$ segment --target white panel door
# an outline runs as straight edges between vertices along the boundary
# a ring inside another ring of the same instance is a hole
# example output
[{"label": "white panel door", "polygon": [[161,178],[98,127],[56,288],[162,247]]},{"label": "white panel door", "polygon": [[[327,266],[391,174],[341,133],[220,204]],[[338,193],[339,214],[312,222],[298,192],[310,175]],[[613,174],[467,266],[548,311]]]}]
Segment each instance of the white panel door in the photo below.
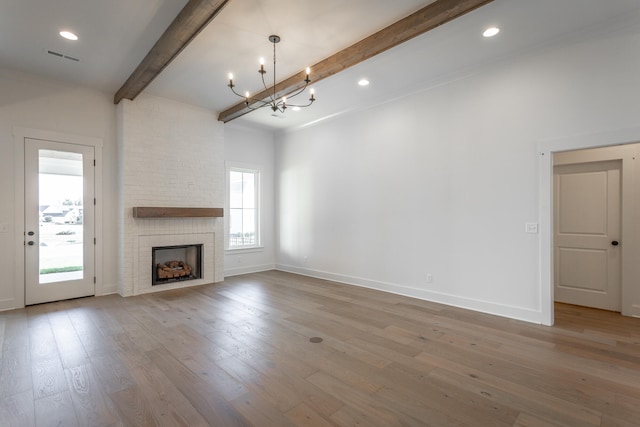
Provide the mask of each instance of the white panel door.
[{"label": "white panel door", "polygon": [[25,138],[25,301],[26,305],[93,295],[95,291],[94,278],[94,147]]},{"label": "white panel door", "polygon": [[564,165],[554,167],[554,265],[555,301],[615,311],[621,311],[621,253],[622,249],[621,234],[621,161],[602,161],[598,162]]}]

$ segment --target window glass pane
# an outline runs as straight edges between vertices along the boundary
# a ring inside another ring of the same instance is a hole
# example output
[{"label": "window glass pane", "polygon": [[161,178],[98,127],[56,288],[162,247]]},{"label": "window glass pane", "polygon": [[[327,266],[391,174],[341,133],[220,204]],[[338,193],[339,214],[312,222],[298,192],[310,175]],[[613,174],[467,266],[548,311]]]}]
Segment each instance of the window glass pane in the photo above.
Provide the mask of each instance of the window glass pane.
[{"label": "window glass pane", "polygon": [[230,200],[230,208],[242,208],[243,198],[243,173],[235,171],[230,171],[229,178]]},{"label": "window glass pane", "polygon": [[243,218],[242,209],[230,209],[229,218],[229,247],[239,246],[243,246],[243,234],[242,230],[243,222]]},{"label": "window glass pane", "polygon": [[243,208],[247,208],[251,209],[255,208],[255,173],[243,173]]},{"label": "window glass pane", "polygon": [[230,169],[228,179],[229,203],[228,226],[228,248],[239,248],[259,245],[258,227],[259,215],[257,203],[259,196],[258,182],[259,170]]},{"label": "window glass pane", "polygon": [[256,245],[256,231],[255,210],[251,209],[243,209],[243,229],[244,245]]}]

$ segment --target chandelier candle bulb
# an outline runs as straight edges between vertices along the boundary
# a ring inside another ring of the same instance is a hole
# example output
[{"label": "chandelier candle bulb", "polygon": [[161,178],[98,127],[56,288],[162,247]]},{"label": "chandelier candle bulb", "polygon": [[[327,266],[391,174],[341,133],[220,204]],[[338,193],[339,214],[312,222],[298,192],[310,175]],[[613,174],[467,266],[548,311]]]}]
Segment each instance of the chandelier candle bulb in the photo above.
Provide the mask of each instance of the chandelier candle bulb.
[{"label": "chandelier candle bulb", "polygon": [[233,74],[231,73],[230,72],[228,76],[229,78],[229,87],[233,87]]}]

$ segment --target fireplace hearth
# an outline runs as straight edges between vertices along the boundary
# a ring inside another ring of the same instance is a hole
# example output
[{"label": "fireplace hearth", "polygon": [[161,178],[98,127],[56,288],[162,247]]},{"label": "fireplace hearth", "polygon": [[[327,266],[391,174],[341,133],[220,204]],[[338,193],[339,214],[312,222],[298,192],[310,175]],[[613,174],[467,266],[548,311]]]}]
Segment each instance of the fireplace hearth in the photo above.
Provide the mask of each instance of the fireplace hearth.
[{"label": "fireplace hearth", "polygon": [[194,280],[202,278],[202,244],[194,244],[192,245],[164,246],[160,247],[152,247],[152,286],[182,281]]}]

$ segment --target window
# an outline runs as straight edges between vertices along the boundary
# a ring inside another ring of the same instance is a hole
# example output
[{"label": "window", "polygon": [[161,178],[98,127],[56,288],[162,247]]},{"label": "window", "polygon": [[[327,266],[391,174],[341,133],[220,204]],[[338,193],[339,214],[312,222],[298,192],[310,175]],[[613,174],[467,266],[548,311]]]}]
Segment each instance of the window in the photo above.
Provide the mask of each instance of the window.
[{"label": "window", "polygon": [[259,226],[260,222],[259,213],[259,181],[260,171],[255,168],[247,168],[243,167],[229,166],[227,175],[228,179],[228,204],[229,208],[228,233],[228,238],[227,249],[237,249],[257,247],[260,245],[260,241]]}]

